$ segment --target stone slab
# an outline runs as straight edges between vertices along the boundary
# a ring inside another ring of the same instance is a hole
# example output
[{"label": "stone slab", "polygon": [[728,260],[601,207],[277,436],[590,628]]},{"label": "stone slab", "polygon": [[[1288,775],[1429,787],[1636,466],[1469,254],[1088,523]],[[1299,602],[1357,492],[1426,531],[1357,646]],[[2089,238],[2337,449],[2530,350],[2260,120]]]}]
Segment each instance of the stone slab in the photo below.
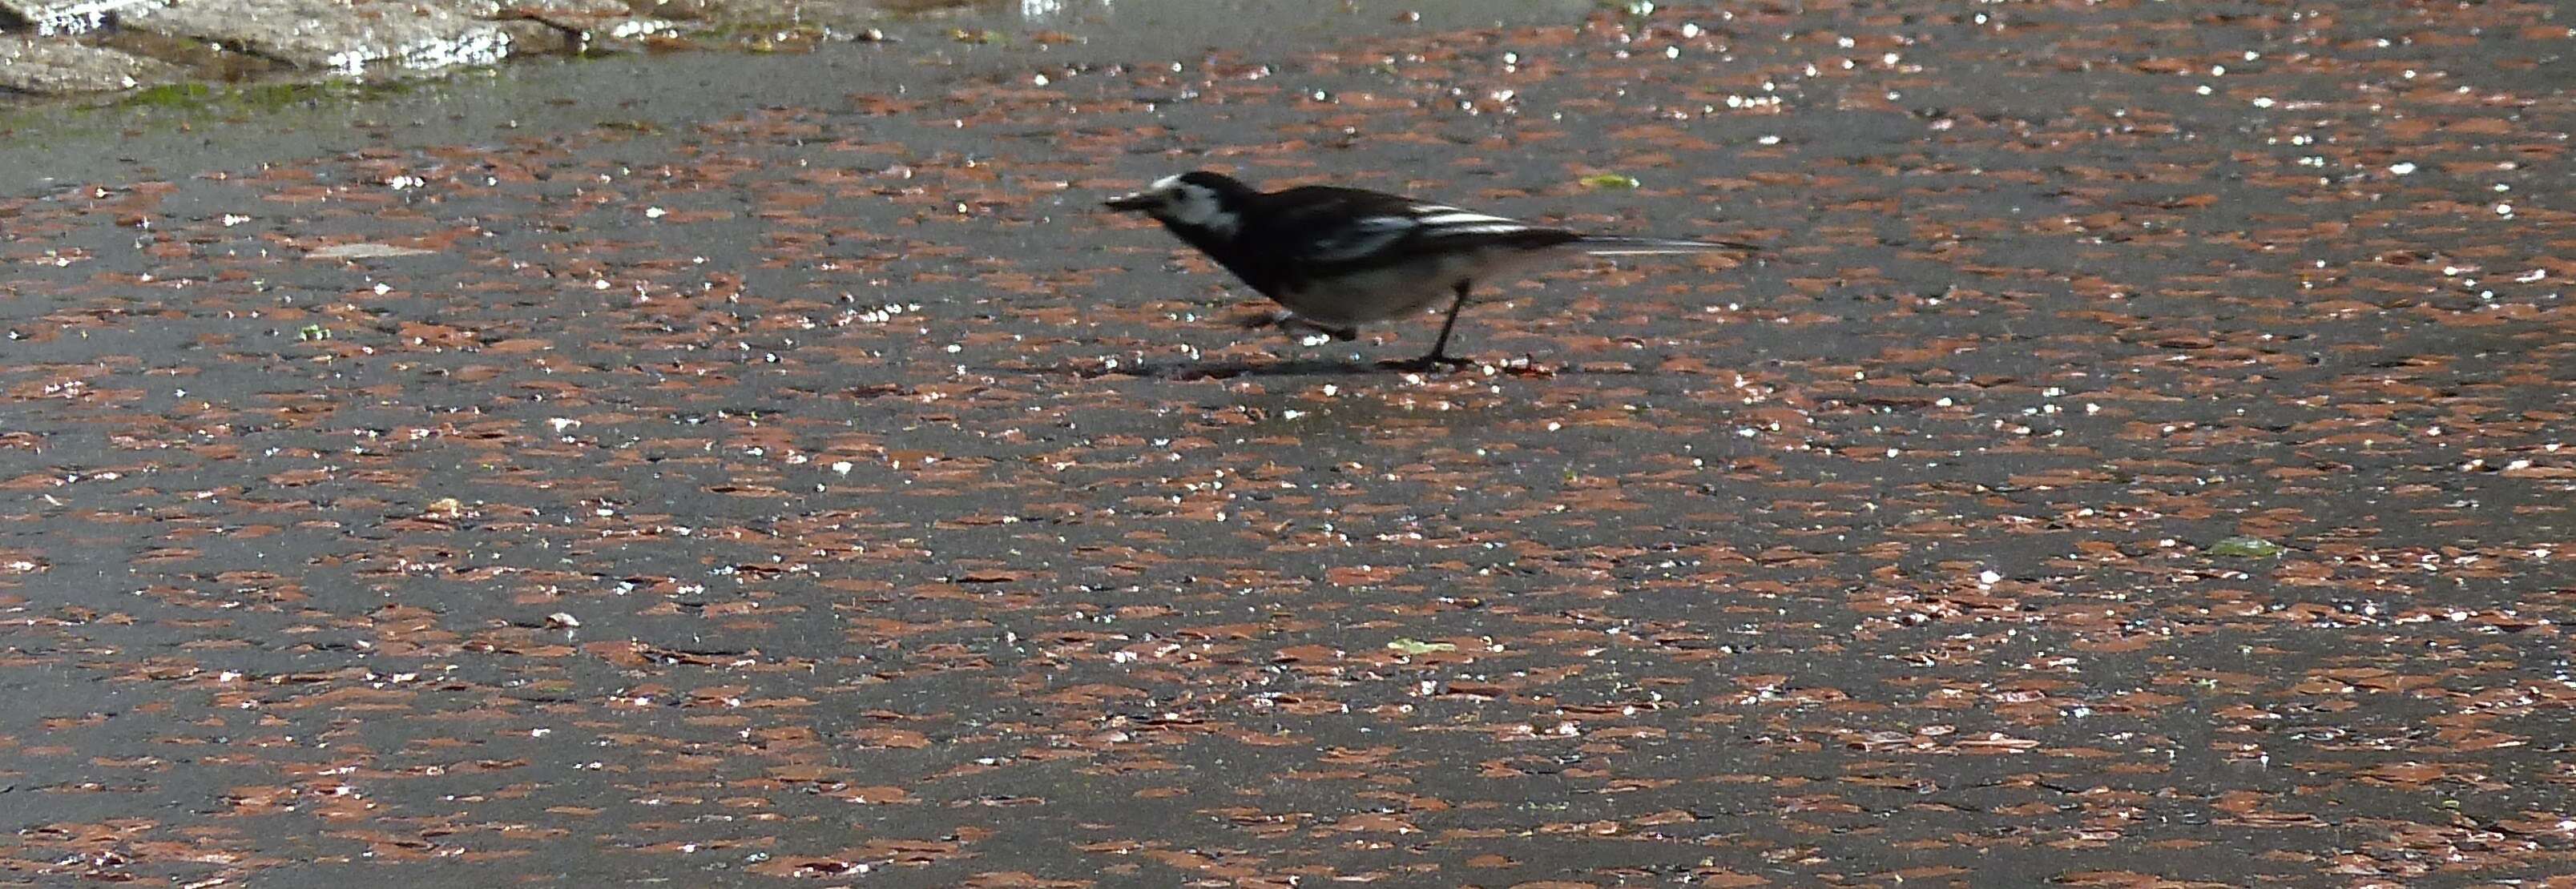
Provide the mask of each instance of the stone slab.
[{"label": "stone slab", "polygon": [[278,60],[302,69],[354,73],[380,65],[413,72],[496,63],[509,52],[510,37],[493,23],[458,14],[444,4],[408,2],[346,2],[342,0],[181,0],[166,7],[146,7],[125,13],[119,20],[126,25],[163,34],[209,41]]},{"label": "stone slab", "polygon": [[166,81],[176,76],[180,70],[165,63],[113,49],[91,46],[63,38],[22,38],[0,37],[0,90],[47,95],[121,91]]},{"label": "stone slab", "polygon": [[111,14],[123,9],[149,3],[155,0],[0,0],[0,19],[13,17],[26,23],[32,33],[41,36],[81,33],[99,28]]}]

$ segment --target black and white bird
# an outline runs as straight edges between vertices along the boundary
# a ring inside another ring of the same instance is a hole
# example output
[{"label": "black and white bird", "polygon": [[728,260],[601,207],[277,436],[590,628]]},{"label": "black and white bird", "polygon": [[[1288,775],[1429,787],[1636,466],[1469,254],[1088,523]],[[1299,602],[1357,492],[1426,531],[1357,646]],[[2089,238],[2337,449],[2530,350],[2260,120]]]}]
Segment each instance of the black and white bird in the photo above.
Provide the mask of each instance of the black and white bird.
[{"label": "black and white bird", "polygon": [[1579,253],[1598,255],[1668,254],[1760,250],[1755,245],[1733,242],[1588,235],[1374,191],[1330,186],[1307,186],[1266,193],[1218,172],[1196,171],[1162,178],[1143,190],[1104,202],[1112,210],[1145,214],[1286,310],[1255,325],[1326,334],[1344,341],[1355,339],[1359,325],[1407,317],[1447,301],[1446,318],[1430,353],[1396,366],[1411,369],[1473,364],[1445,353],[1457,318],[1475,284],[1551,256]]}]

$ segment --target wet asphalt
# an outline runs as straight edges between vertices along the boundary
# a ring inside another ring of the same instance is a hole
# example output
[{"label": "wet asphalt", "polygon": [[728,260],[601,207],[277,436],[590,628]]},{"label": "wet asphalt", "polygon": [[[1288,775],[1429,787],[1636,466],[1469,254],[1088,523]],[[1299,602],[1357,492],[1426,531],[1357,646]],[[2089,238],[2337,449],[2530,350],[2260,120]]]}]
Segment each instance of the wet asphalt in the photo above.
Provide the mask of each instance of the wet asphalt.
[{"label": "wet asphalt", "polygon": [[[2242,4],[1956,5],[1898,3],[1633,10],[1570,6],[1333,9],[1132,5],[1013,24],[1021,39],[523,66],[358,107],[11,119],[0,228],[0,695],[0,879],[32,885],[1304,885],[2545,885],[2576,869],[2567,621],[2576,616],[2576,358],[2567,19],[2541,3],[2430,10]],[[1237,329],[1262,303],[1157,230],[1096,211],[1099,198],[1200,166],[1271,183],[1350,183],[1611,232],[1763,241],[1766,257],[1576,262],[1500,286],[1460,322],[1469,373],[1406,375],[1375,365],[1422,349],[1436,318],[1317,346]],[[316,259],[361,243],[408,255]]]}]

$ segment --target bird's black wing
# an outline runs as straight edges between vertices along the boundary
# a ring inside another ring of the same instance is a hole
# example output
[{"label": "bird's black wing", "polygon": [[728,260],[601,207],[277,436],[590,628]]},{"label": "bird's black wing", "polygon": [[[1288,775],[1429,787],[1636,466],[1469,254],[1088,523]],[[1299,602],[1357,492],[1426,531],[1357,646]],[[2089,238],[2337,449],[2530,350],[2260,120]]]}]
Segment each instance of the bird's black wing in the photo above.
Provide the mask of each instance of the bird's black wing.
[{"label": "bird's black wing", "polygon": [[1246,215],[1259,221],[1260,231],[1247,230],[1240,242],[1278,245],[1271,259],[1286,277],[1303,278],[1346,274],[1422,259],[1444,251],[1473,251],[1496,246],[1535,250],[1571,242],[1581,237],[1568,231],[1372,191],[1325,186],[1307,186],[1261,196],[1265,211]]}]

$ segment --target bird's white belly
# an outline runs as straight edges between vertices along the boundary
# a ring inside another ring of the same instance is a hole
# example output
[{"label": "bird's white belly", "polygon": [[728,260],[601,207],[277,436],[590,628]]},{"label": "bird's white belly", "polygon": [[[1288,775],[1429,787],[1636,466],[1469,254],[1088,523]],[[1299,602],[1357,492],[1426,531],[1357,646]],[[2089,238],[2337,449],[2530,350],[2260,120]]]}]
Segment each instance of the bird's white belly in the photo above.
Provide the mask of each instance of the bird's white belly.
[{"label": "bird's white belly", "polygon": [[1480,251],[1472,253],[1458,253],[1309,283],[1303,289],[1281,291],[1275,299],[1301,317],[1321,323],[1343,326],[1405,318],[1447,303],[1461,281],[1474,281],[1496,270],[1502,251]]}]

